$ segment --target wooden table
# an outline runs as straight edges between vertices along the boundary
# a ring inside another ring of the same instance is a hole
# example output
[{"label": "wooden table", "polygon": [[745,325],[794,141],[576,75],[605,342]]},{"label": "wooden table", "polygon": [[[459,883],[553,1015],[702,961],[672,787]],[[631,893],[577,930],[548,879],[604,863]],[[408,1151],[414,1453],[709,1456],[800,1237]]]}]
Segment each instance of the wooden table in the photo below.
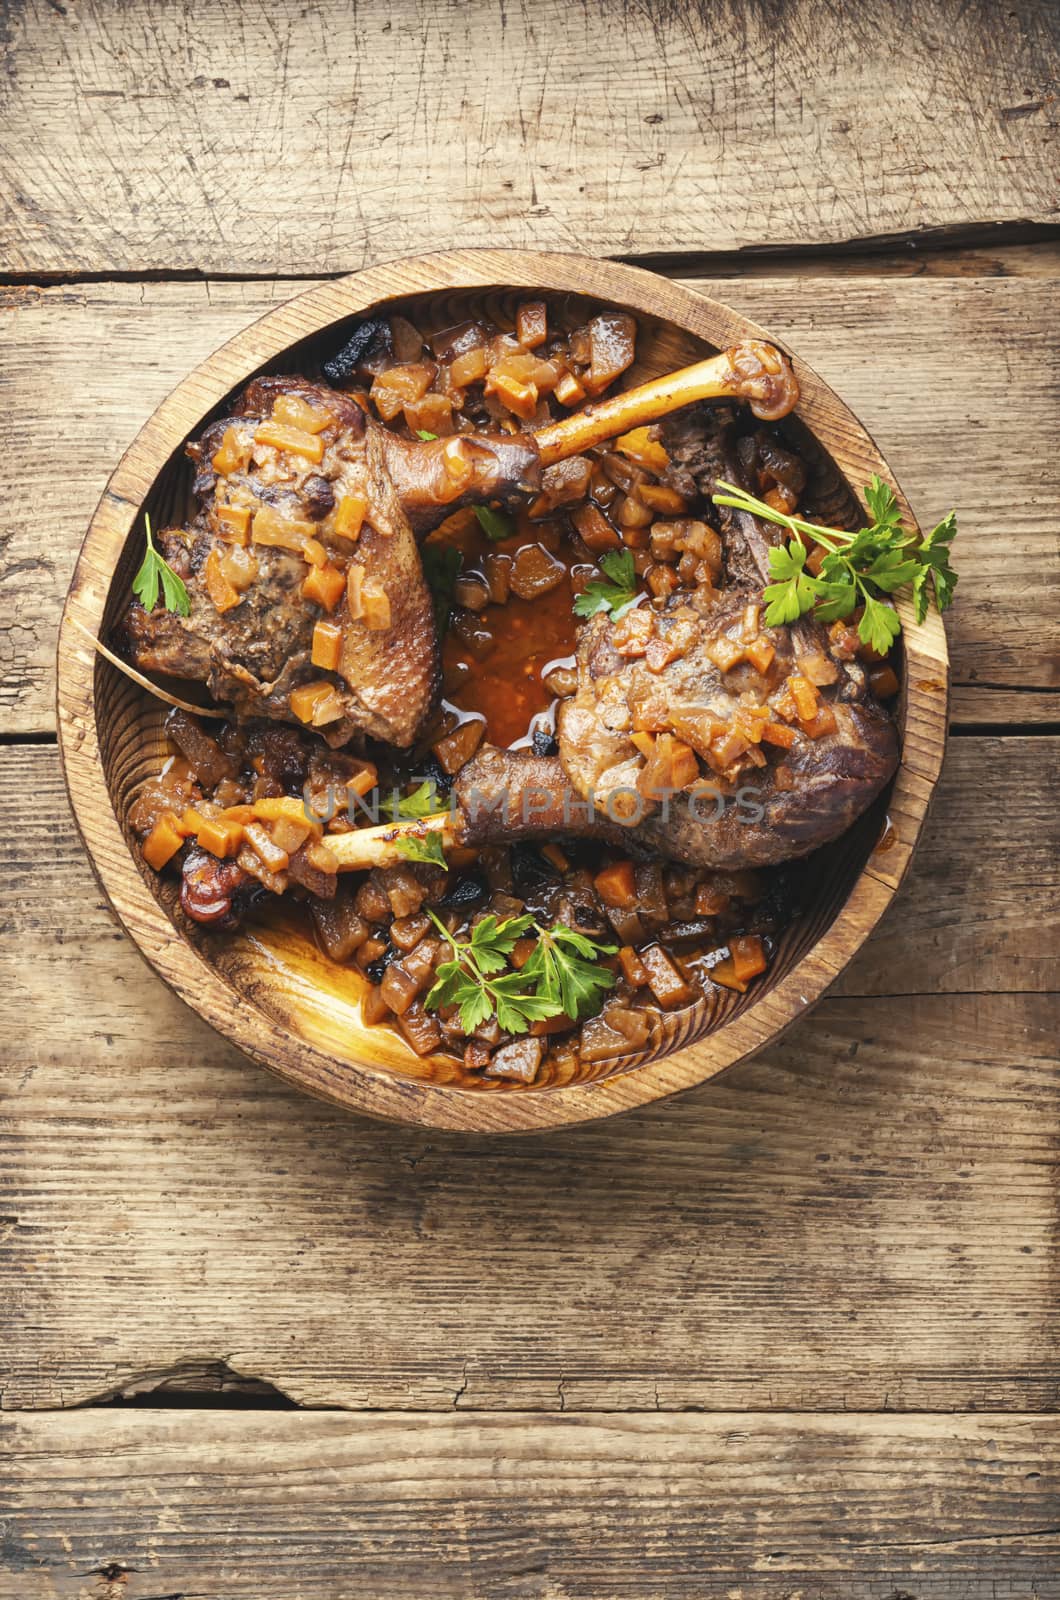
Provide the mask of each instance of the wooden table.
[{"label": "wooden table", "polygon": [[[601,0],[359,0],[15,0],[3,10],[0,166],[3,360],[0,567],[1,1046],[6,1094],[0,1240],[5,1278],[0,1596],[194,1600],[448,1597],[529,1600],[982,1600],[1060,1597],[1055,873],[1058,211],[1056,6],[867,0],[841,7]],[[942,787],[912,882],[876,937],[823,1003],[780,1047],[687,1098],[602,1126],[508,1143],[430,1135],[357,1121],[293,1094],[208,1032],[144,967],[103,904],[68,812],[55,752],[52,660],[58,612],[87,518],[121,449],[187,367],[307,280],[430,246],[489,242],[617,254],[702,286],[790,340],[861,413],[926,521],[959,506],[961,586],[951,625],[954,730]]]}]

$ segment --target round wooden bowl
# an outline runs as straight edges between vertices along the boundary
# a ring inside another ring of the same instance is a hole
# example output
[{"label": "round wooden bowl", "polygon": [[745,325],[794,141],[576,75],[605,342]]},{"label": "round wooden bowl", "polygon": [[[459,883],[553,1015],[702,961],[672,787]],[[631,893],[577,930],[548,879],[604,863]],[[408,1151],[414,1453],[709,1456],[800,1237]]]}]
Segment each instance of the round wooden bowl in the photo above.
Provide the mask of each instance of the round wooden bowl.
[{"label": "round wooden bowl", "polygon": [[[77,625],[103,638],[126,606],[143,536],[129,537],[145,508],[157,527],[186,510],[191,474],[182,446],[258,372],[312,370],[343,341],[352,322],[370,310],[408,304],[417,318],[441,327],[459,320],[473,303],[502,321],[528,289],[618,305],[633,310],[641,324],[635,382],[748,338],[774,338],[725,306],[641,270],[570,255],[466,249],[397,261],[317,287],[273,311],[217,351],[178,386],[145,425],[113,474],[89,527],[66,601],[58,647],[58,721],[61,753],[75,817],[105,892],[123,925],[160,976],[203,1018],[257,1061],[309,1092],[373,1116],[442,1128],[488,1132],[523,1132],[612,1115],[698,1085],[770,1043],[809,1009],[858,951],[897,891],[909,864],[942,764],[947,716],[948,665],[944,629],[935,610],[918,626],[908,604],[899,604],[903,624],[902,763],[890,790],[841,841],[822,852],[813,871],[811,901],[781,940],[770,971],[744,995],[718,994],[659,1023],[643,1053],[586,1070],[585,1078],[524,1086],[468,1075],[452,1060],[422,1062],[389,1030],[361,1025],[359,974],[325,961],[298,921],[285,915],[234,935],[215,935],[189,923],[179,910],[176,883],[145,868],[126,819],[138,785],[158,771],[165,749],[162,707],[96,654]],[[913,516],[883,457],[855,416],[817,375],[792,354],[802,393],[798,414],[858,491],[876,471],[895,488],[907,521]]]}]

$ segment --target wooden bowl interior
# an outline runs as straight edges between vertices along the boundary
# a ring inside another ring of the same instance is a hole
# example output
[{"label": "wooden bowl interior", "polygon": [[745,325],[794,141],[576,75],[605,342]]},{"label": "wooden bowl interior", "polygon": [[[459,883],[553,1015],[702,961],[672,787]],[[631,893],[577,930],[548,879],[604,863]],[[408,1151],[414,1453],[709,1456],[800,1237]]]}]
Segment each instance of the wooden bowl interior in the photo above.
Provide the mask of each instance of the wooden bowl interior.
[{"label": "wooden bowl interior", "polygon": [[[647,1049],[600,1065],[585,1065],[572,1077],[544,1071],[532,1087],[470,1074],[448,1056],[420,1060],[390,1029],[364,1027],[359,1009],[365,981],[357,970],[332,964],[316,947],[303,914],[278,905],[266,918],[233,935],[218,935],[189,922],[179,910],[177,881],[143,867],[127,815],[143,782],[157,773],[167,752],[162,723],[167,709],[100,658],[95,667],[95,714],[103,773],[114,811],[146,886],[171,925],[173,938],[188,941],[238,998],[332,1057],[340,1066],[365,1067],[487,1095],[533,1095],[566,1083],[626,1074],[722,1029],[773,991],[834,922],[880,839],[887,803],[884,795],[841,841],[805,865],[802,911],[782,935],[769,972],[743,996],[719,990],[680,1013],[657,1015]],[[480,314],[508,328],[527,289],[441,290],[385,302],[386,311],[402,311],[426,331],[436,331]],[[640,328],[636,363],[627,380],[630,384],[688,364],[716,348],[673,322],[646,315],[634,305]],[[191,466],[178,448],[157,475],[142,504],[157,529],[191,512]],[[294,344],[259,370],[315,374],[364,313],[358,312]],[[126,543],[108,592],[102,638],[128,605],[131,581],[142,554],[140,522]],[[550,294],[550,315],[575,327],[602,304],[583,296]],[[224,410],[239,388],[202,420]],[[175,693],[194,698],[187,685],[172,685]],[[905,697],[898,712],[904,727]]]}]

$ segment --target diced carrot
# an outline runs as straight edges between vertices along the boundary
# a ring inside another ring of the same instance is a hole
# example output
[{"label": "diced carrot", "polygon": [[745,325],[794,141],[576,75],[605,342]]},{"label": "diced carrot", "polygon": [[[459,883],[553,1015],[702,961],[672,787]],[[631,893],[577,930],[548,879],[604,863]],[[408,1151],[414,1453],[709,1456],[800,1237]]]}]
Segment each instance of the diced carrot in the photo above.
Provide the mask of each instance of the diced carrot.
[{"label": "diced carrot", "polygon": [[731,938],[729,945],[734,975],[738,982],[745,983],[765,970],[768,964],[763,940],[758,935],[743,935]]},{"label": "diced carrot", "polygon": [[304,597],[320,605],[329,613],[335,608],[342,596],[346,581],[341,571],[328,563],[321,567],[312,567],[302,585],[302,593]]},{"label": "diced carrot", "polygon": [[656,439],[651,438],[651,430],[648,425],[631,430],[616,440],[614,448],[629,459],[651,471],[663,471],[669,464],[669,456],[663,445]]},{"label": "diced carrot", "polygon": [[173,811],[164,811],[158,818],[142,846],[142,855],[145,860],[154,870],[159,871],[163,868],[182,846],[184,839],[178,819]]},{"label": "diced carrot", "polygon": [[308,433],[300,428],[288,426],[270,420],[260,424],[254,433],[255,442],[300,456],[315,464],[319,464],[324,454],[324,441],[316,435]]},{"label": "diced carrot", "polygon": [[869,686],[873,694],[881,700],[890,698],[897,694],[899,687],[899,681],[893,669],[888,665],[882,665],[873,668],[868,675]]},{"label": "diced carrot", "polygon": [[371,581],[363,586],[361,597],[363,624],[369,631],[382,631],[391,627],[391,605],[389,597],[386,592],[377,582]]},{"label": "diced carrot", "polygon": [[618,953],[618,959],[627,982],[631,988],[636,989],[647,985],[649,980],[649,974],[635,949],[631,946],[623,946]]},{"label": "diced carrot", "polygon": [[487,352],[485,346],[477,346],[454,357],[448,368],[450,382],[454,388],[462,388],[484,379],[487,371]]},{"label": "diced carrot", "polygon": [[794,729],[781,723],[771,722],[763,725],[761,732],[761,740],[783,748],[790,748],[795,744],[796,734]]},{"label": "diced carrot", "polygon": [[594,878],[594,885],[599,896],[605,905],[617,909],[628,909],[636,905],[636,890],[634,865],[629,859],[622,859],[603,868]]},{"label": "diced carrot", "polygon": [[370,392],[371,399],[381,417],[386,421],[393,421],[406,403],[417,401],[428,391],[437,371],[436,365],[429,362],[416,362],[396,365],[389,368],[374,379]]},{"label": "diced carrot", "polygon": [[630,740],[641,755],[648,759],[653,758],[655,746],[655,736],[649,732],[633,732],[630,736]]},{"label": "diced carrot", "polygon": [[809,737],[814,739],[834,733],[837,728],[837,720],[834,712],[828,704],[822,704],[814,717],[807,719],[800,719],[800,725],[803,731]]},{"label": "diced carrot", "polygon": [[718,916],[727,911],[731,902],[731,896],[708,881],[699,884],[696,891],[695,906],[696,914],[700,916]]},{"label": "diced carrot", "polygon": [[645,505],[666,516],[683,516],[687,510],[687,503],[683,496],[669,486],[664,484],[644,483],[638,489],[639,496]]},{"label": "diced carrot", "polygon": [[579,404],[586,397],[586,390],[576,377],[571,373],[565,373],[560,379],[555,388],[555,396],[561,403],[569,408]]},{"label": "diced carrot", "polygon": [[[648,571],[645,578],[646,583],[655,598],[664,599],[676,591],[680,584],[680,579],[674,568],[666,564],[660,563],[651,567]],[[657,668],[652,670],[662,670]]]},{"label": "diced carrot", "polygon": [[247,803],[241,803],[223,808],[223,817],[235,823],[242,824],[253,819],[257,815],[254,805]]},{"label": "diced carrot", "polygon": [[619,535],[596,505],[590,502],[578,508],[571,513],[572,520],[582,540],[590,551],[597,553],[619,548],[622,544]]},{"label": "diced carrot", "polygon": [[789,723],[798,720],[799,715],[797,706],[789,686],[787,683],[774,701],[773,706],[775,713]]},{"label": "diced carrot", "polygon": [[182,820],[182,827],[187,831],[194,834],[201,848],[222,859],[236,854],[242,842],[244,825],[222,813],[219,817],[207,816],[192,807],[187,807]]},{"label": "diced carrot", "polygon": [[[304,798],[295,796],[281,796],[277,797],[264,797],[255,801],[252,808],[254,816],[263,821],[273,821],[282,816],[286,816],[309,821]],[[312,824],[314,832],[322,832],[322,823],[315,818]],[[321,687],[317,685],[308,687]]]},{"label": "diced carrot", "polygon": [[570,869],[570,860],[558,844],[550,842],[540,846],[540,854],[555,867],[558,872],[563,873]]},{"label": "diced carrot", "polygon": [[341,497],[335,513],[333,529],[336,534],[353,542],[359,538],[367,508],[367,500],[359,494],[346,494]]},{"label": "diced carrot", "polygon": [[[290,693],[289,704],[292,712],[301,722],[318,726],[323,725],[320,719],[322,714],[331,709],[330,702],[332,698],[339,700],[334,686],[326,679],[299,686]],[[325,716],[325,721],[337,719],[332,716]],[[337,713],[341,715],[341,701]]]},{"label": "diced carrot", "polygon": [[249,507],[221,504],[214,508],[220,536],[229,543],[244,546],[248,543],[251,514]]},{"label": "diced carrot", "polygon": [[242,597],[225,576],[220,567],[220,549],[215,546],[208,555],[204,569],[205,584],[208,595],[217,611],[223,613],[241,603]]},{"label": "diced carrot", "polygon": [[526,965],[537,946],[538,940],[532,937],[525,937],[516,941],[509,957],[510,964],[520,971]]},{"label": "diced carrot", "polygon": [[744,647],[744,653],[747,659],[758,672],[765,673],[775,657],[775,648],[766,638],[759,636]]},{"label": "diced carrot", "polygon": [[704,646],[704,654],[723,672],[727,672],[745,659],[745,646],[722,633]]},{"label": "diced carrot", "polygon": [[453,434],[453,400],[448,396],[429,391],[420,400],[408,403],[403,407],[404,419],[409,429],[416,433],[427,432],[441,437]]},{"label": "diced carrot", "polygon": [[811,720],[817,713],[819,698],[816,688],[807,678],[799,675],[791,675],[787,681],[797,708],[798,717],[802,720]]},{"label": "diced carrot", "polygon": [[267,546],[284,548],[299,552],[303,549],[306,539],[314,534],[316,524],[308,521],[285,517],[272,506],[262,506],[254,513],[251,535],[253,542]]},{"label": "diced carrot", "polygon": [[285,815],[276,819],[270,826],[272,840],[279,848],[291,855],[297,852],[310,836],[313,830],[309,822],[304,818],[298,819]]},{"label": "diced carrot", "polygon": [[327,671],[334,672],[338,670],[342,649],[343,631],[340,625],[332,622],[318,621],[315,625],[312,637],[311,662],[315,666]]},{"label": "diced carrot", "polygon": [[311,537],[306,539],[301,552],[305,560],[312,566],[321,567],[327,563],[327,551],[323,544],[316,538]]},{"label": "diced carrot", "polygon": [[362,769],[347,781],[346,788],[358,796],[363,797],[377,787],[378,781],[378,772],[376,766],[371,763],[365,763]]},{"label": "diced carrot", "polygon": [[246,842],[270,872],[277,873],[285,871],[289,864],[289,853],[278,845],[273,839],[262,823],[256,821],[245,825],[244,834]]},{"label": "diced carrot", "polygon": [[272,412],[272,421],[285,426],[313,435],[319,434],[335,420],[330,412],[312,405],[297,395],[288,393],[278,397],[274,404]]},{"label": "diced carrot", "polygon": [[508,409],[525,420],[532,418],[537,408],[539,392],[535,384],[522,382],[507,373],[492,371],[486,381],[486,392],[495,394]]},{"label": "diced carrot", "polygon": [[695,997],[695,992],[685,979],[671,958],[657,945],[652,945],[640,953],[642,962],[648,976],[648,984],[657,1002],[666,1010],[689,1004]]},{"label": "diced carrot", "polygon": [[674,738],[670,742],[669,755],[671,766],[671,782],[669,786],[677,790],[683,789],[699,778],[699,767],[695,753],[689,745],[680,739]]},{"label": "diced carrot", "polygon": [[220,447],[214,454],[211,461],[214,471],[223,476],[245,469],[249,463],[250,455],[249,443],[242,441],[235,427],[230,427],[225,430]]},{"label": "diced carrot", "polygon": [[736,975],[734,964],[731,956],[715,964],[710,970],[710,977],[717,983],[727,988],[740,993],[745,993],[748,986],[746,981],[740,980]]},{"label": "diced carrot", "polygon": [[524,302],[518,307],[516,317],[516,336],[522,346],[527,349],[533,349],[545,342],[547,335],[547,308],[544,301],[537,300]]}]

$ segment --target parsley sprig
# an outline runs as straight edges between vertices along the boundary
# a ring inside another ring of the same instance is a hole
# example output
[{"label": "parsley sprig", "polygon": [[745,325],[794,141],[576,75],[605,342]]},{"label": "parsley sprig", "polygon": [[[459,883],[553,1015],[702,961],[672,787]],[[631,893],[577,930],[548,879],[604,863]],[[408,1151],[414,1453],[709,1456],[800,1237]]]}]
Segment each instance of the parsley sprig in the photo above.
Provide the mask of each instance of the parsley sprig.
[{"label": "parsley sprig", "polygon": [[394,842],[397,853],[407,860],[442,867],[445,871],[449,870],[440,836],[436,830],[420,834],[407,833],[400,836]]},{"label": "parsley sprig", "polygon": [[[737,486],[720,480],[713,503],[737,508],[788,529],[794,537],[789,544],[769,550],[770,573],[774,581],[765,588],[767,626],[789,624],[812,610],[815,619],[827,623],[848,616],[861,605],[864,609],[857,628],[860,639],[881,655],[887,653],[902,628],[896,612],[878,597],[911,585],[917,622],[924,622],[928,607],[927,577],[932,576],[939,610],[949,607],[958,577],[950,564],[950,546],[957,531],[956,516],[952,511],[922,539],[902,525],[900,508],[892,490],[875,474],[864,495],[872,523],[854,532],[825,527],[777,510]],[[806,571],[807,550],[799,536],[803,533],[827,550],[817,577]]]},{"label": "parsley sprig", "polygon": [[599,564],[608,581],[592,580],[574,601],[574,615],[588,618],[603,610],[610,612],[612,620],[617,620],[637,601],[636,574],[632,552],[628,548],[620,551],[611,551],[601,557]]},{"label": "parsley sprig", "polygon": [[395,819],[421,819],[438,814],[446,809],[442,803],[434,780],[427,778],[419,786],[406,796],[394,798],[391,809]]},{"label": "parsley sprig", "polygon": [[146,551],[143,561],[132,583],[132,591],[140,600],[145,610],[151,613],[157,604],[159,585],[161,585],[164,608],[183,616],[190,615],[190,601],[185,584],[157,551],[154,545],[149,515],[145,513]]},{"label": "parsley sprig", "polygon": [[474,513],[483,531],[491,541],[500,542],[513,536],[517,530],[513,517],[503,510],[484,505],[474,507]]},{"label": "parsley sprig", "polygon": [[[561,924],[544,930],[529,913],[500,922],[491,913],[473,927],[469,940],[456,940],[432,911],[431,918],[450,946],[454,956],[437,967],[437,979],[424,1001],[429,1010],[451,1005],[459,1006],[461,1028],[467,1034],[494,1016],[503,1031],[516,1036],[527,1032],[532,1023],[565,1014],[575,1021],[598,1010],[604,993],[615,984],[614,973],[598,964],[601,956],[614,953],[615,946],[603,945]],[[538,943],[521,970],[505,970],[516,943],[532,931],[537,935]]]}]

